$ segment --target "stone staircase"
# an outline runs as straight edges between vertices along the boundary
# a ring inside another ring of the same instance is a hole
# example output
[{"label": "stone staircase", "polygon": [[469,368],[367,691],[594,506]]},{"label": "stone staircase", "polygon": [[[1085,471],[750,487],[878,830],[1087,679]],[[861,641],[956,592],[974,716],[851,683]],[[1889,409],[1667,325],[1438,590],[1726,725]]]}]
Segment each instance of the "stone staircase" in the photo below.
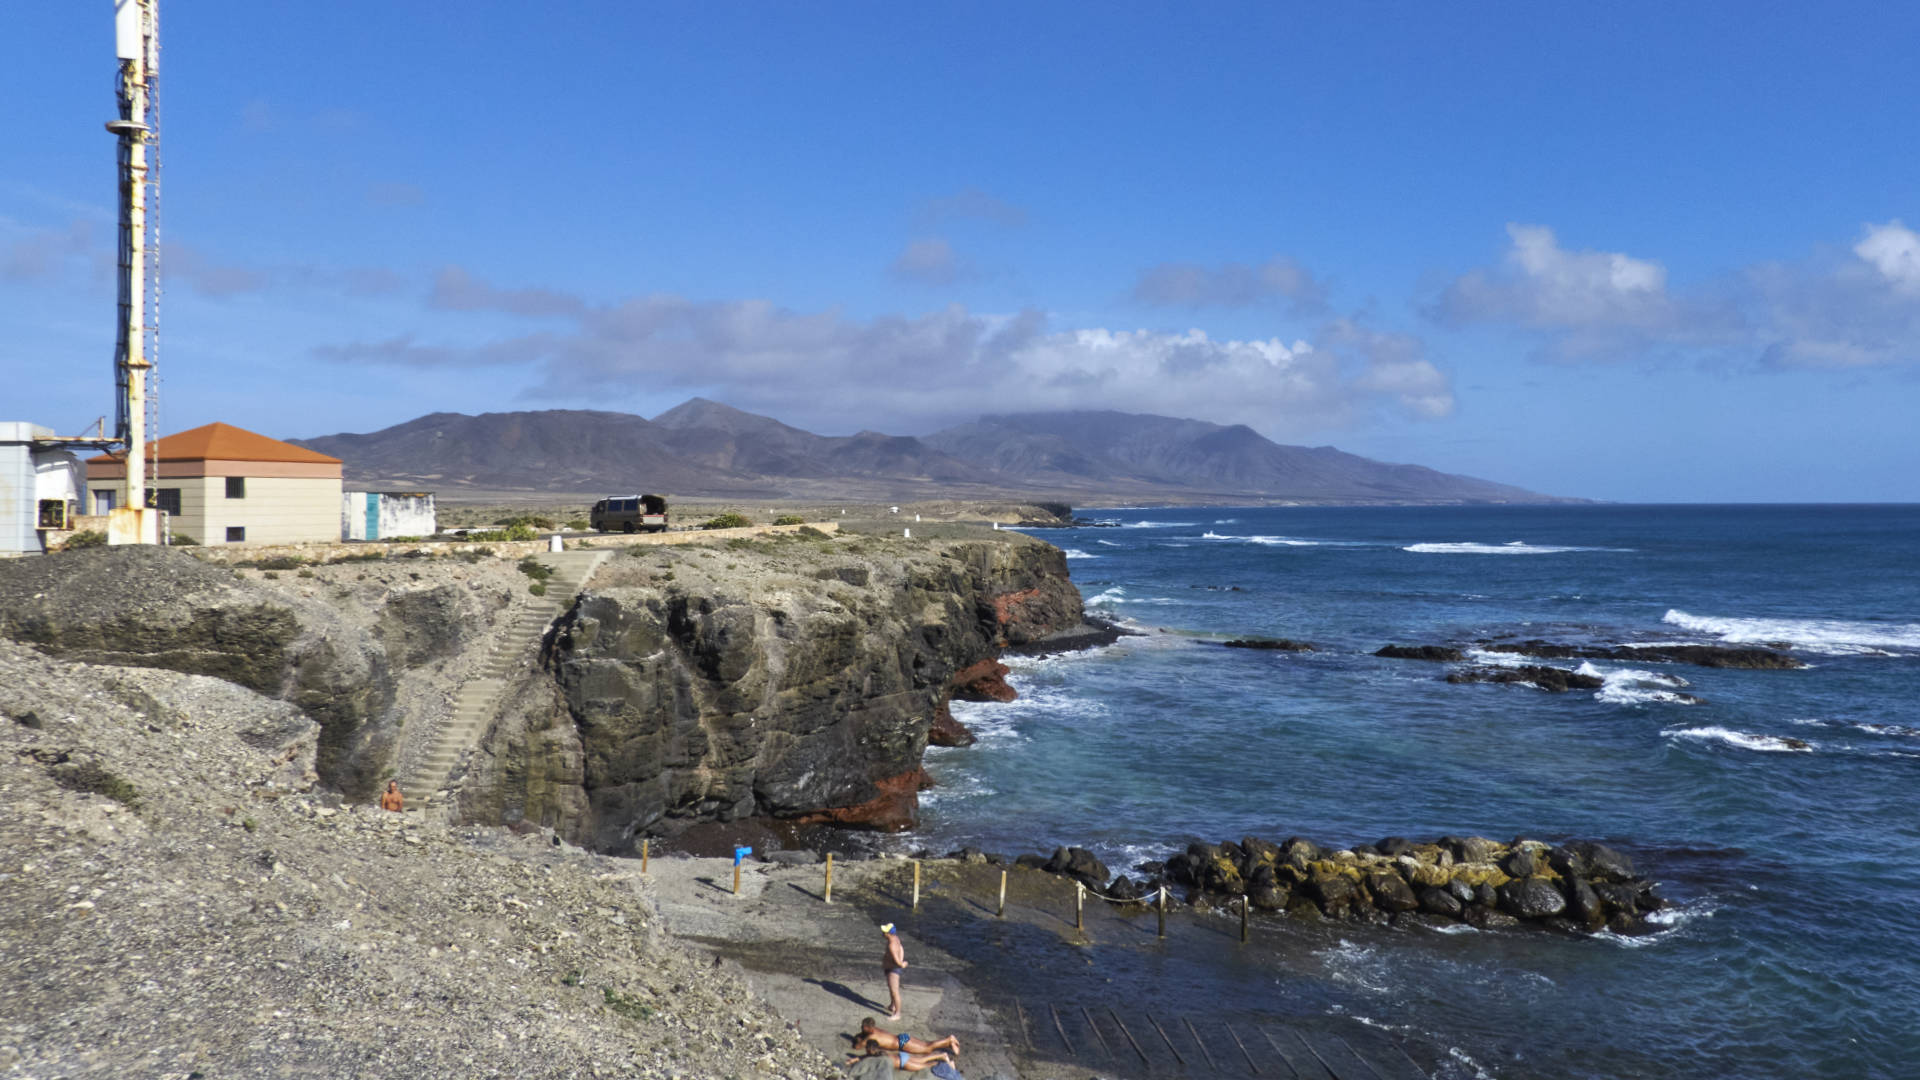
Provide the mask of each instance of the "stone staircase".
[{"label": "stone staircase", "polygon": [[444,790],[449,774],[492,724],[510,680],[530,661],[551,622],[566,610],[594,570],[612,553],[605,551],[571,551],[533,556],[555,572],[546,580],[546,594],[519,612],[496,638],[477,676],[461,685],[449,715],[430,736],[423,751],[399,780],[410,809],[446,801],[450,793]]}]

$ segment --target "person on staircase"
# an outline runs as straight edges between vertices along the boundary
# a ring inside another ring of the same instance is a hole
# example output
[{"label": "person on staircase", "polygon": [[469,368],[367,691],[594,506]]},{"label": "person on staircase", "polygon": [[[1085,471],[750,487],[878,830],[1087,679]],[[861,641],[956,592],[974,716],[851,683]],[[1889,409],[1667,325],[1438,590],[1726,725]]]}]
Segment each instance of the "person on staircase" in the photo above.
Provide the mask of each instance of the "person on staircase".
[{"label": "person on staircase", "polygon": [[399,812],[403,810],[403,796],[397,784],[397,779],[390,779],[387,787],[380,797],[381,810]]}]

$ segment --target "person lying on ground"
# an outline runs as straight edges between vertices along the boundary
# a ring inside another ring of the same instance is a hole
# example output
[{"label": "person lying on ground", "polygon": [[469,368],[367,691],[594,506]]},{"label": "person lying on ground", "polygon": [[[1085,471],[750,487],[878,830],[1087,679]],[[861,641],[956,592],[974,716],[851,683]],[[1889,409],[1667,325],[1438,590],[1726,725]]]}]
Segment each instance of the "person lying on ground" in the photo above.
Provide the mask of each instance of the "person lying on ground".
[{"label": "person lying on ground", "polygon": [[859,1046],[869,1039],[878,1039],[885,1050],[904,1051],[915,1054],[931,1054],[946,1050],[956,1057],[961,1052],[956,1036],[950,1035],[930,1042],[912,1037],[908,1032],[890,1033],[881,1030],[875,1018],[869,1017],[862,1020],[859,1033],[853,1037],[854,1045]]},{"label": "person lying on ground", "polygon": [[945,1078],[959,1075],[954,1068],[950,1055],[944,1052],[932,1054],[915,1054],[904,1051],[887,1051],[879,1039],[868,1039],[865,1044],[867,1056],[882,1056],[892,1059],[894,1070],[911,1072],[932,1071],[933,1076]]}]

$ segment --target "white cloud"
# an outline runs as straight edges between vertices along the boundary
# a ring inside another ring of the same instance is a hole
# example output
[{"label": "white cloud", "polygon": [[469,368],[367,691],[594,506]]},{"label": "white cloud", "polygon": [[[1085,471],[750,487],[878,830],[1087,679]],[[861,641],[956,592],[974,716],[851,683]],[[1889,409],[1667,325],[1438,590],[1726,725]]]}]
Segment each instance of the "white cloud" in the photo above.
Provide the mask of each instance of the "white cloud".
[{"label": "white cloud", "polygon": [[909,243],[890,265],[890,272],[897,278],[922,284],[939,286],[952,284],[965,274],[964,268],[948,241],[935,237],[916,240]]},{"label": "white cloud", "polygon": [[1666,293],[1666,270],[1658,263],[1615,252],[1564,250],[1552,229],[1545,226],[1511,223],[1506,228],[1511,242],[1501,270],[1474,271],[1453,282],[1441,297],[1440,314],[1454,322],[1506,321],[1539,328],[1603,327],[1648,330],[1677,325],[1683,315]]},{"label": "white cloud", "polygon": [[1904,292],[1920,294],[1920,236],[1896,219],[1884,225],[1868,225],[1865,236],[1852,250],[1860,258],[1873,266],[1890,285]]},{"label": "white cloud", "polygon": [[[536,374],[529,396],[548,400],[601,401],[672,391],[722,396],[732,404],[832,434],[870,426],[917,433],[991,412],[1069,409],[1115,409],[1249,424],[1279,439],[1337,428],[1387,407],[1421,418],[1445,416],[1454,402],[1446,377],[1421,357],[1418,340],[1340,324],[1321,341],[1216,340],[1200,329],[1170,332],[1097,328],[1053,329],[1040,312],[985,316],[956,305],[923,314],[854,320],[835,310],[799,313],[759,300],[706,302],[659,294],[605,307],[583,306],[565,330],[507,338],[476,349],[423,343],[410,337],[316,349],[317,357],[335,362],[441,368],[472,364],[524,364]],[[528,313],[519,300],[531,295],[554,299],[542,290],[507,290],[464,278],[462,307]],[[558,312],[562,304],[542,302],[541,313]]]},{"label": "white cloud", "polygon": [[1294,259],[1277,256],[1258,266],[1229,262],[1213,268],[1191,263],[1169,262],[1150,267],[1140,275],[1131,295],[1140,302],[1157,305],[1195,307],[1207,306],[1242,307],[1273,301],[1286,301],[1295,314],[1313,314],[1326,310],[1326,287]]}]

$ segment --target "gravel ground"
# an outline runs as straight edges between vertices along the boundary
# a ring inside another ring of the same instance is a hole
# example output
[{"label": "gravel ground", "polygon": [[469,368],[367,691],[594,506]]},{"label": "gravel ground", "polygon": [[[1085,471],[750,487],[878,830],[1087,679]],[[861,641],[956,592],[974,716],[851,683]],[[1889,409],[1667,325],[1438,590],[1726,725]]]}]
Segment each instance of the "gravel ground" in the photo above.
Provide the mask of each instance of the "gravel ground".
[{"label": "gravel ground", "polygon": [[835,1075],[831,1062],[745,987],[732,969],[667,938],[635,866],[558,844],[550,833],[460,828],[348,804],[313,786],[314,726],[290,706],[215,679],[156,670],[63,663],[0,641],[0,1074],[12,1077],[590,1077],[811,1077]]}]

